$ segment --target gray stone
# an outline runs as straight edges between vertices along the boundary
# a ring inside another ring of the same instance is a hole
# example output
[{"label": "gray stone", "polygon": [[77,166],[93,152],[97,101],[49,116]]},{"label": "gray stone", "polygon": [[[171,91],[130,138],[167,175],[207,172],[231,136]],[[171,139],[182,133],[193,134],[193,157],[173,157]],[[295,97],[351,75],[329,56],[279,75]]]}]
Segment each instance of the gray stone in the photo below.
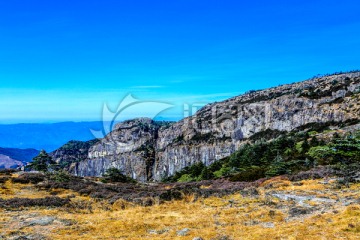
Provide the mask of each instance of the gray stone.
[{"label": "gray stone", "polygon": [[325,203],[334,203],[337,201],[332,199],[326,198],[321,198],[310,195],[306,196],[297,195],[293,194],[284,194],[276,193],[271,195],[281,200],[290,201],[294,201],[298,203],[299,205],[309,207],[309,205],[304,202],[307,201],[311,201]]},{"label": "gray stone", "polygon": [[289,215],[292,217],[296,217],[300,215],[308,214],[312,212],[313,212],[313,210],[309,208],[301,207],[294,207],[289,210]]},{"label": "gray stone", "polygon": [[44,240],[48,239],[48,238],[40,234],[29,234],[27,235],[14,236],[10,238],[8,239],[10,240]]},{"label": "gray stone", "polygon": [[148,230],[148,233],[151,234],[158,234],[156,230]]},{"label": "gray stone", "polygon": [[265,228],[274,228],[275,226],[276,225],[272,222],[266,222],[262,223],[262,226]]},{"label": "gray stone", "polygon": [[56,219],[53,217],[47,216],[45,217],[44,217],[33,219],[26,221],[28,225],[32,226],[37,225],[44,226],[49,225]]},{"label": "gray stone", "polygon": [[188,234],[190,230],[191,229],[185,228],[184,229],[177,231],[177,236],[184,236],[188,235]]},{"label": "gray stone", "polygon": [[171,230],[168,228],[163,228],[165,229],[157,230],[148,230],[148,233],[151,234],[162,234],[167,232]]}]

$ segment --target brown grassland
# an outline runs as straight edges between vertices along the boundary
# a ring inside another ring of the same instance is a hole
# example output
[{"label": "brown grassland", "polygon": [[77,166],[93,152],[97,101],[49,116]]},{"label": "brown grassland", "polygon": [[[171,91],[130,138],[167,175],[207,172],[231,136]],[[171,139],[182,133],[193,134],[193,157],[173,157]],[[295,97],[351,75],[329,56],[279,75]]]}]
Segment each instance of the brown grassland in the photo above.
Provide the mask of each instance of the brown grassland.
[{"label": "brown grassland", "polygon": [[[141,239],[191,239],[198,237],[205,239],[333,239],[360,239],[360,183],[347,186],[338,186],[335,179],[327,179],[305,180],[293,182],[281,177],[274,178],[267,180],[254,189],[249,189],[222,197],[212,196],[206,198],[187,195],[180,200],[174,200],[160,203],[156,203],[151,206],[142,206],[120,199],[111,204],[106,200],[97,199],[82,195],[72,190],[61,189],[41,190],[31,183],[12,183],[11,178],[17,176],[14,174],[0,184],[0,197],[3,201],[19,198],[35,199],[56,196],[70,201],[62,206],[23,206],[15,207],[0,205],[0,239]],[[299,201],[295,198],[282,199],[275,194],[290,194],[294,196],[311,196]],[[190,230],[182,237],[178,231],[186,228]],[[43,223],[35,222],[50,216],[50,221]]]}]

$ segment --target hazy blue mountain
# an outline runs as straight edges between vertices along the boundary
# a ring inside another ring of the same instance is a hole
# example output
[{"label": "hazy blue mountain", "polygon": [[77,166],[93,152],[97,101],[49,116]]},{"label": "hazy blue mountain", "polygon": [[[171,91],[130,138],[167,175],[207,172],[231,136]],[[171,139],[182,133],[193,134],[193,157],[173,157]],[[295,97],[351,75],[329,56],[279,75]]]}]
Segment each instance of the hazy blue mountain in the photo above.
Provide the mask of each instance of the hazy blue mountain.
[{"label": "hazy blue mountain", "polygon": [[25,165],[29,162],[36,156],[39,154],[39,151],[35,149],[27,149],[7,148],[0,148],[0,169],[7,168],[16,168]]},{"label": "hazy blue mountain", "polygon": [[8,148],[1,148],[0,146],[0,154],[8,156],[13,159],[26,163],[30,161],[36,156],[39,154],[39,150],[33,149],[26,149]]},{"label": "hazy blue mountain", "polygon": [[39,123],[9,124],[0,124],[0,147],[7,148],[19,148],[24,149],[28,148],[39,149],[43,149],[49,152],[55,150],[71,140],[87,141],[95,138],[94,137],[89,129],[102,130],[103,122],[62,122],[60,123],[51,123],[43,124]]},{"label": "hazy blue mountain", "polygon": [[15,169],[20,167],[24,165],[24,163],[20,161],[13,159],[10,157],[6,155],[0,154],[0,169]]}]

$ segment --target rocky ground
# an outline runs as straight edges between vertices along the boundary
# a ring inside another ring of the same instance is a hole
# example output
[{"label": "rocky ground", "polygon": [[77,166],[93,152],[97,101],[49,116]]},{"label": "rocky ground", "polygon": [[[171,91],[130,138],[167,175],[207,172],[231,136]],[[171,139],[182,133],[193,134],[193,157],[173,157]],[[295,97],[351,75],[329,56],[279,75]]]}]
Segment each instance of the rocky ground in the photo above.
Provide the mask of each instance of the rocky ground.
[{"label": "rocky ground", "polygon": [[329,176],[317,179],[302,179],[284,176],[261,180],[251,183],[231,183],[224,180],[182,184],[150,184],[146,185],[132,184],[101,184],[89,180],[77,179],[83,189],[77,189],[73,183],[59,182],[39,176],[26,177],[13,174],[0,176],[0,239],[198,239],[356,239],[360,239],[360,183],[353,183],[347,186],[341,185],[336,177]]}]

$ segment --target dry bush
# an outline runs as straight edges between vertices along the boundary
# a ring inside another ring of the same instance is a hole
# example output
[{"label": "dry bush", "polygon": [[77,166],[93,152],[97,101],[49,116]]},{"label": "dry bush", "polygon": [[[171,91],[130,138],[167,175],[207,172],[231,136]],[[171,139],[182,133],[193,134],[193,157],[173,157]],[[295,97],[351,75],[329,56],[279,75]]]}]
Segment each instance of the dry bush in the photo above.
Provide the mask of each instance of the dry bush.
[{"label": "dry bush", "polygon": [[324,178],[336,175],[336,172],[329,166],[320,166],[318,167],[317,167],[307,171],[303,171],[293,175],[289,176],[289,180],[292,181],[298,181],[310,179],[317,179]]},{"label": "dry bush", "polygon": [[119,199],[115,201],[112,205],[112,210],[116,211],[128,209],[130,207],[136,206],[134,204],[129,202],[122,199]]},{"label": "dry bush", "polygon": [[0,169],[0,175],[11,176],[12,174],[16,172],[16,170],[14,169]]},{"label": "dry bush", "polygon": [[66,211],[70,213],[77,213],[86,214],[93,213],[93,202],[88,200],[78,199],[74,199],[68,203],[65,208]]},{"label": "dry bush", "polygon": [[46,178],[46,176],[42,173],[23,173],[17,177],[11,178],[11,181],[14,183],[28,184],[29,183],[36,184],[45,180]]},{"label": "dry bush", "polygon": [[67,198],[52,197],[54,196],[51,197],[39,198],[32,199],[28,198],[14,198],[3,200],[5,199],[0,199],[0,207],[7,208],[11,208],[30,207],[36,207],[34,206],[43,207],[60,207],[65,205],[69,203],[71,201]]},{"label": "dry bush", "polygon": [[11,178],[9,177],[3,176],[5,177],[0,177],[0,183],[3,184]]},{"label": "dry bush", "polygon": [[265,189],[274,188],[286,187],[291,185],[291,183],[288,178],[289,177],[283,176],[277,176],[279,177],[274,177],[270,179],[263,182],[260,186],[260,187],[264,187]]}]

